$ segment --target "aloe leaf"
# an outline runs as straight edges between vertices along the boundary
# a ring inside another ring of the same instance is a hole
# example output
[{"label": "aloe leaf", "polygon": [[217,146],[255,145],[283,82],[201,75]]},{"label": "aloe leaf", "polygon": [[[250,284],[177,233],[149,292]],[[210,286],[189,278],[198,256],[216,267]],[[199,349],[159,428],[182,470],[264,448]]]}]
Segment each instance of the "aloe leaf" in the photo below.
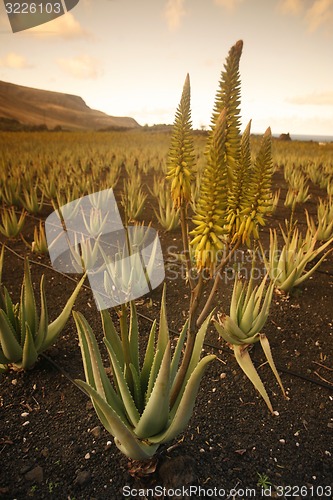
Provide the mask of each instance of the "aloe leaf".
[{"label": "aloe leaf", "polygon": [[166,348],[169,341],[169,333],[166,314],[166,287],[164,284],[161,302],[160,316],[159,325],[159,329],[155,354],[149,378],[147,391],[146,398],[149,399],[150,394],[155,383],[156,378],[159,371],[164,353]]},{"label": "aloe leaf", "polygon": [[270,306],[274,289],[274,281],[271,281],[268,288],[263,302],[259,314],[257,314],[252,326],[252,327],[249,333],[249,336],[251,336],[259,332],[260,332],[267,320],[269,313]]},{"label": "aloe leaf", "polygon": [[290,274],[288,275],[284,281],[280,281],[280,279],[277,280],[278,288],[284,291],[285,292],[287,292],[292,289],[295,285],[299,271],[298,267],[295,267]]},{"label": "aloe leaf", "polygon": [[270,345],[268,339],[265,334],[260,334],[260,342],[263,350],[265,354],[267,360],[279,384],[284,397],[286,397],[286,394],[281,380],[276,368],[272,355]]},{"label": "aloe leaf", "polygon": [[164,285],[162,294],[160,314],[159,329],[158,337],[157,342],[157,349],[163,354],[165,350],[169,341],[169,333],[167,320],[166,309],[166,287],[164,283]]},{"label": "aloe leaf", "polygon": [[298,286],[300,284],[312,275],[315,271],[320,265],[327,256],[333,249],[325,253],[316,264],[309,270],[304,274],[296,279],[294,285],[294,286]]},{"label": "aloe leaf", "polygon": [[20,343],[20,331],[18,319],[15,315],[14,308],[11,298],[6,287],[4,287],[4,291],[3,298],[5,311],[8,318],[13,327],[13,332],[14,330],[16,340]]},{"label": "aloe leaf", "polygon": [[88,384],[105,396],[106,400],[125,421],[126,417],[122,401],[120,399],[113,388],[106,374],[101,358],[97,343],[92,331],[88,323],[82,314],[74,311],[73,315],[76,325],[78,334],[82,357],[85,375]]},{"label": "aloe leaf", "polygon": [[220,325],[217,321],[214,321],[213,323],[220,337],[221,337],[228,343],[232,345],[241,345],[245,342],[247,342],[247,339],[244,339],[244,342],[236,337],[232,336],[229,332],[225,327],[225,322],[224,325]]},{"label": "aloe leaf", "polygon": [[164,353],[160,369],[146,406],[134,431],[136,435],[140,438],[146,439],[164,430],[168,422],[169,414],[170,386],[170,364],[171,366],[170,342],[169,342]]},{"label": "aloe leaf", "polygon": [[24,291],[23,298],[24,314],[25,320],[28,324],[30,329],[31,334],[34,336],[37,331],[38,317],[36,305],[32,283],[31,276],[28,259],[26,257],[24,267],[24,278],[23,283]]},{"label": "aloe leaf", "polygon": [[37,333],[35,337],[35,345],[37,352],[41,352],[40,351],[43,347],[43,346],[47,332],[48,326],[48,314],[46,298],[44,280],[44,274],[41,279],[40,286],[40,291],[41,309],[40,316],[39,325]]},{"label": "aloe leaf", "polygon": [[26,329],[25,342],[23,348],[22,361],[20,364],[21,367],[26,370],[32,368],[33,366],[36,362],[38,357],[38,353],[35,346],[34,341],[34,339],[28,323],[26,323]]},{"label": "aloe leaf", "polygon": [[184,344],[188,327],[188,319],[187,319],[183,327],[177,342],[174,353],[172,359],[170,373],[171,384],[172,384],[175,378],[179,364],[181,354]]},{"label": "aloe leaf", "polygon": [[0,284],[2,284],[2,274],[4,259],[4,250],[5,248],[3,244],[1,249],[0,256]]},{"label": "aloe leaf", "polygon": [[192,354],[182,386],[179,392],[176,400],[172,408],[172,413],[176,410],[180,402],[187,383],[192,373],[197,365],[198,365],[202,350],[203,344],[207,330],[209,324],[214,311],[214,309],[207,317],[198,330],[193,348]]},{"label": "aloe leaf", "polygon": [[23,351],[21,346],[17,340],[13,327],[10,322],[4,311],[0,309],[0,339],[1,349],[4,355],[10,363],[18,361],[22,359],[22,355]]},{"label": "aloe leaf", "polygon": [[47,334],[43,346],[43,350],[45,350],[51,345],[52,345],[57,337],[64,328],[69,317],[73,306],[80,290],[85,279],[86,275],[84,275],[79,282],[76,287],[59,316],[48,326]]},{"label": "aloe leaf", "polygon": [[[248,334],[251,328],[253,319],[253,312],[255,304],[255,291],[252,291],[251,295],[248,297],[248,301],[245,301],[244,306],[240,320],[239,327],[244,333]],[[251,281],[249,284],[249,288],[251,286],[250,285]]]},{"label": "aloe leaf", "polygon": [[117,381],[119,389],[119,395],[124,405],[125,410],[129,420],[133,426],[136,426],[139,420],[140,416],[138,411],[136,407],[123,372],[122,371],[113,349],[110,343],[107,339],[103,339],[108,350],[110,358],[112,363],[114,375]]},{"label": "aloe leaf", "polygon": [[156,324],[156,319],[152,325],[148,341],[141,373],[141,382],[142,392],[146,392],[148,385],[150,375],[154,359],[154,346],[155,342]]},{"label": "aloe leaf", "polygon": [[140,370],[139,363],[139,357],[138,334],[138,323],[136,307],[134,301],[131,301],[130,306],[130,312],[131,310],[130,316],[129,337],[129,341],[130,355],[131,361],[134,366],[138,374]]},{"label": "aloe leaf", "polygon": [[143,411],[144,405],[143,390],[142,392],[141,385],[140,376],[135,367],[132,363],[129,367],[132,375],[133,385],[133,395],[135,403],[136,406],[140,414]]},{"label": "aloe leaf", "polygon": [[113,322],[111,316],[107,310],[105,309],[101,311],[102,324],[103,326],[104,335],[108,340],[113,347],[115,353],[120,365],[122,370],[124,369],[124,356],[121,341],[119,336],[116,330]]},{"label": "aloe leaf", "polygon": [[270,411],[273,413],[273,409],[269,398],[265,388],[258,374],[258,373],[253,364],[247,349],[240,346],[234,346],[235,357],[239,365],[249,379],[258,391],[264,400]]},{"label": "aloe leaf", "polygon": [[115,438],[115,444],[127,457],[136,460],[145,460],[151,458],[155,453],[159,445],[149,445],[144,442],[140,442],[135,436],[132,430],[128,428],[119,416],[95,390],[86,383],[80,380],[76,380],[76,382],[91,398],[94,404],[97,413],[103,425]]},{"label": "aloe leaf", "polygon": [[201,359],[193,371],[186,385],[181,398],[177,406],[176,411],[174,411],[175,405],[170,413],[171,420],[167,429],[163,432],[155,436],[149,438],[149,442],[162,444],[175,438],[178,434],[182,432],[187,425],[191,417],[202,377],[207,366],[217,356],[213,355],[208,355]]}]

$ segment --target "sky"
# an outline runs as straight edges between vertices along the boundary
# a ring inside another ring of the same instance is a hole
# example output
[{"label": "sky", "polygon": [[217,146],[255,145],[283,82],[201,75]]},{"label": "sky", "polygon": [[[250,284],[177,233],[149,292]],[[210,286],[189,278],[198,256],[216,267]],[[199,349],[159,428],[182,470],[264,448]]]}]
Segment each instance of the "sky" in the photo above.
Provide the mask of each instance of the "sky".
[{"label": "sky", "polygon": [[91,108],[103,111],[113,116],[131,116],[141,124],[173,123],[186,75],[190,73],[192,119],[195,129],[209,125],[215,96],[224,62],[230,48],[240,38],[245,43],[240,64],[242,102],[241,109],[243,129],[252,118],[252,132],[263,133],[269,125],[274,135],[282,133],[320,135],[333,135],[333,0],[81,0],[74,8],[61,17],[32,29],[13,33],[4,6],[4,2],[0,2],[0,80],[30,87],[80,95]]}]

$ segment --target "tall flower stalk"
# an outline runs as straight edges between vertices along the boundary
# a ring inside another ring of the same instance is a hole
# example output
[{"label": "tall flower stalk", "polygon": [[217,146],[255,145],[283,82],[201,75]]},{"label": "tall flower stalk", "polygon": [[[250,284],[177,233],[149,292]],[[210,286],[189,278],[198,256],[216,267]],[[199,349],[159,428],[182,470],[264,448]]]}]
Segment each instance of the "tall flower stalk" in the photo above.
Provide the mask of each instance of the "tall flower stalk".
[{"label": "tall flower stalk", "polygon": [[[194,227],[190,232],[188,226],[188,205],[191,198],[190,184],[194,177],[193,168],[193,145],[190,134],[190,83],[187,75],[180,103],[177,109],[169,156],[169,165],[167,177],[171,182],[171,192],[175,207],[180,207],[183,247],[191,291],[189,310],[189,323],[185,353],[174,387],[174,397],[182,384],[195,342],[197,330],[211,311],[216,292],[220,283],[223,270],[230,260],[239,246],[243,244],[251,246],[253,238],[259,239],[258,227],[265,224],[265,218],[273,209],[271,189],[272,166],[271,145],[271,132],[269,127],[265,133],[257,156],[253,163],[250,145],[250,122],[241,136],[240,129],[240,83],[239,64],[242,52],[243,42],[239,40],[230,50],[222,72],[216,97],[206,149],[206,162],[201,179],[199,195],[194,207],[192,222]],[[207,287],[208,283],[212,284],[207,298],[203,304],[203,286]],[[195,269],[191,269],[190,248],[195,257]]]}]

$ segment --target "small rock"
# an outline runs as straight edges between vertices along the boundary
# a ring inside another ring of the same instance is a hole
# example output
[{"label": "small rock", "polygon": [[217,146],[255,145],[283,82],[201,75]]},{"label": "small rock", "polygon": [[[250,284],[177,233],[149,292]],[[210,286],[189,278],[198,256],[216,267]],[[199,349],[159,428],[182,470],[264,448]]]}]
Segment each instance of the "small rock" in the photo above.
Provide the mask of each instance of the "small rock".
[{"label": "small rock", "polygon": [[87,460],[90,459],[91,456],[90,453],[87,453],[84,458]]},{"label": "small rock", "polygon": [[333,428],[333,423],[328,423],[327,426],[329,428]]},{"label": "small rock", "polygon": [[101,433],[101,427],[99,426],[94,427],[90,432],[91,432],[91,433],[96,439],[100,437]]},{"label": "small rock", "polygon": [[37,466],[25,474],[25,479],[30,482],[37,483],[41,483],[43,480],[43,470],[41,466]]},{"label": "small rock", "polygon": [[11,381],[12,385],[15,385],[13,386],[17,385],[17,379],[14,379]]},{"label": "small rock", "polygon": [[286,440],[285,442],[285,439],[281,439],[278,441],[282,444],[285,444]]},{"label": "small rock", "polygon": [[24,418],[29,416],[29,413],[27,412],[23,412],[21,415],[21,417],[25,417]]},{"label": "small rock", "polygon": [[91,475],[90,471],[84,470],[78,472],[76,477],[74,481],[74,484],[77,485],[82,486],[88,483],[91,479]]}]

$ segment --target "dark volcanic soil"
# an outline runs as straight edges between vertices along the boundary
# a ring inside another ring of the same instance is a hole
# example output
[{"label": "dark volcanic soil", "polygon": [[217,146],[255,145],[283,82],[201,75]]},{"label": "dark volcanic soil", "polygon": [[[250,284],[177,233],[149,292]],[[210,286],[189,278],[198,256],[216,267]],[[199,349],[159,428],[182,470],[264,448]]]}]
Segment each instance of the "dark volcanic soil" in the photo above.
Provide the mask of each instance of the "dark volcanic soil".
[{"label": "dark volcanic soil", "polygon": [[[218,338],[216,331],[210,328],[204,352],[214,352],[219,359],[210,365],[201,385],[194,413],[186,432],[160,450],[155,472],[143,480],[129,476],[127,459],[118,451],[111,436],[102,428],[89,400],[73,383],[74,378],[83,378],[83,369],[74,322],[70,320],[58,341],[40,360],[32,371],[17,373],[8,373],[1,376],[0,397],[0,458],[1,462],[0,497],[8,499],[91,499],[152,498],[152,491],[143,490],[155,487],[156,497],[173,498],[180,492],[185,499],[192,484],[191,497],[232,498],[331,498],[333,494],[332,440],[333,432],[333,312],[333,254],[331,254],[309,281],[290,297],[276,294],[265,329],[289,399],[284,400],[268,366],[262,364],[263,356],[259,345],[255,345],[251,355],[256,361],[277,415],[272,416],[247,378],[243,375],[230,350]],[[46,276],[46,291],[52,320],[64,304],[74,286],[70,276],[65,277],[40,264],[49,264],[48,258],[32,255],[22,241],[5,242],[18,256],[6,249],[3,282],[18,301],[23,272],[23,261],[19,256],[29,255],[36,294],[41,274]],[[169,264],[166,269],[167,297],[169,325],[176,335],[185,319],[188,302],[188,290],[183,279],[175,280]],[[83,312],[92,326],[98,339],[103,340],[100,320],[90,290],[83,289],[74,308]],[[154,319],[158,315],[161,287],[138,302],[138,310],[143,316]],[[276,174],[274,178],[276,187],[281,186],[281,199],[277,213],[267,224],[273,228],[291,214],[283,205],[285,186],[282,175]],[[173,233],[160,233],[166,260],[171,246],[180,248],[180,230]],[[219,293],[220,302],[227,309],[230,299],[231,284],[225,284]],[[311,214],[315,213],[317,195],[324,194],[312,186],[312,198],[306,205]],[[30,218],[24,230],[24,237],[30,242],[36,220]],[[148,319],[141,317],[141,339],[146,340],[150,325]],[[148,200],[144,220],[153,220],[153,226],[158,227]],[[304,207],[298,207],[296,216],[304,229]],[[262,230],[262,241],[267,247],[268,227]]]}]

